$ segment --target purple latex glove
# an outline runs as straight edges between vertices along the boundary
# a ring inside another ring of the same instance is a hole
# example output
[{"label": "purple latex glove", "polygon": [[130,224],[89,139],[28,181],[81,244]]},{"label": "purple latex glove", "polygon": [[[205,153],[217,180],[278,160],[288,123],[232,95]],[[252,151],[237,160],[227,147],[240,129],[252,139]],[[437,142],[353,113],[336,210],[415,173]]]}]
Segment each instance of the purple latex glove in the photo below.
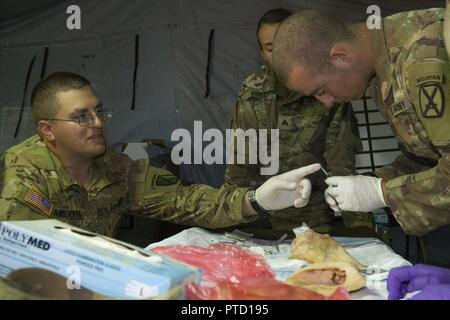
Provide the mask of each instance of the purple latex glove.
[{"label": "purple latex glove", "polygon": [[410,299],[408,300],[450,300],[450,284],[438,284],[436,285],[428,285],[423,288],[419,293],[415,295]]},{"label": "purple latex glove", "polygon": [[421,290],[430,285],[450,284],[450,269],[443,268],[422,264],[393,268],[389,273],[387,282],[387,286],[389,293],[389,300],[395,300],[403,298],[408,293]]}]

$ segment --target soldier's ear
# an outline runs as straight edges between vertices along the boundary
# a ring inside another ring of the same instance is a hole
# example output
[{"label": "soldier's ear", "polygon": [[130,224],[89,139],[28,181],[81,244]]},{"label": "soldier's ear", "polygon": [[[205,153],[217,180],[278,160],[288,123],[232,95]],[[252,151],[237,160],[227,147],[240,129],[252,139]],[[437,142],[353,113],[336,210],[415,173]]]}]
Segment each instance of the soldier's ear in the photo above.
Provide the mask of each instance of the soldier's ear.
[{"label": "soldier's ear", "polygon": [[55,139],[55,137],[52,131],[52,127],[49,121],[45,120],[41,120],[38,122],[37,129],[38,131],[40,136],[50,142],[54,141]]},{"label": "soldier's ear", "polygon": [[352,61],[352,57],[349,50],[346,47],[342,46],[335,46],[331,48],[330,53],[330,60],[332,64],[336,67],[345,67],[349,65]]}]

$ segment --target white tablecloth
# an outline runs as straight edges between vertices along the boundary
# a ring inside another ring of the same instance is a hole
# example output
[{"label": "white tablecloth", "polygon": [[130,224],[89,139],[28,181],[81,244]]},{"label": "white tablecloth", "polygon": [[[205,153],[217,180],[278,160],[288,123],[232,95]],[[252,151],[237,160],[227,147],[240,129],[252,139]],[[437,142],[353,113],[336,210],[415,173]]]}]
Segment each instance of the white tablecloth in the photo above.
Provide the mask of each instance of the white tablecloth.
[{"label": "white tablecloth", "polygon": [[[149,249],[159,246],[172,245],[184,245],[207,246],[211,244],[220,242],[236,244],[248,249],[256,253],[263,255],[270,266],[275,273],[278,280],[284,280],[287,276],[296,271],[300,268],[307,265],[305,261],[287,258],[291,255],[290,241],[285,241],[281,244],[277,246],[271,241],[252,239],[243,242],[233,239],[222,234],[213,233],[203,229],[194,227],[181,232],[160,242],[151,244],[146,248]],[[340,242],[349,253],[357,260],[375,270],[380,269],[389,271],[391,268],[406,265],[410,265],[410,263],[395,252],[383,242],[374,238],[350,238],[336,237],[335,239]],[[387,272],[379,272],[367,277],[367,283],[365,288],[351,294],[353,299],[364,300],[370,299],[383,300],[387,299],[387,294],[386,284]]]}]

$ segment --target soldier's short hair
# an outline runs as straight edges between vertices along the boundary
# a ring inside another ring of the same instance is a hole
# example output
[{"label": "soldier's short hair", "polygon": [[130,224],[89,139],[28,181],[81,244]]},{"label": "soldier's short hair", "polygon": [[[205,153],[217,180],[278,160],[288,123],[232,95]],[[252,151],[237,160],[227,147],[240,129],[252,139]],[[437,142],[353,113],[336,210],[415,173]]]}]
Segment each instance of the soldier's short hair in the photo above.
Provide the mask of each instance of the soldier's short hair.
[{"label": "soldier's short hair", "polygon": [[58,110],[59,106],[57,95],[60,92],[76,89],[80,89],[86,86],[91,86],[90,82],[82,76],[71,72],[57,72],[51,74],[43,79],[40,80],[33,90],[31,97],[31,110],[35,124],[37,125],[40,120],[42,120],[54,118]]},{"label": "soldier's short hair", "polygon": [[288,76],[291,68],[295,65],[307,66],[311,71],[324,73],[330,70],[332,66],[329,58],[329,54],[334,45],[340,42],[350,42],[356,38],[350,24],[331,15],[313,10],[307,10],[294,13],[283,21],[278,28],[274,38],[272,62],[278,77],[281,81],[286,82]]},{"label": "soldier's short hair", "polygon": [[259,19],[256,31],[256,33],[260,49],[262,49],[262,47],[258,37],[259,31],[263,25],[277,24],[282,22],[283,21],[293,13],[291,10],[283,8],[275,8],[269,10],[265,12],[261,18]]}]

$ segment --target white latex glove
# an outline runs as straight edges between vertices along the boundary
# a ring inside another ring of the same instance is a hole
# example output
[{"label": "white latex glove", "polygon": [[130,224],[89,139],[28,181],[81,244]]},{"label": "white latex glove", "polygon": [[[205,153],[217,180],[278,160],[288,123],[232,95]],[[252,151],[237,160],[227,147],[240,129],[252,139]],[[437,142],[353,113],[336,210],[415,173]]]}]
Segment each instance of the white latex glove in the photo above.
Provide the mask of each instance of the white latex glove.
[{"label": "white latex glove", "polygon": [[344,211],[353,211],[370,212],[379,208],[385,207],[386,205],[383,195],[381,184],[382,180],[381,178],[359,175],[355,176],[337,176],[331,177],[325,180],[329,187],[325,191],[336,201],[339,208]]},{"label": "white latex glove", "polygon": [[311,183],[309,179],[305,178],[308,175],[320,170],[320,165],[319,163],[293,170],[273,177],[268,180],[255,191],[255,198],[260,206],[267,210],[278,210],[294,206],[298,208],[304,207],[308,204],[311,193]]},{"label": "white latex glove", "polygon": [[153,297],[158,295],[159,291],[157,287],[155,286],[150,286],[146,284],[132,280],[126,285],[125,290],[125,294],[130,297],[136,299],[143,299]]},{"label": "white latex glove", "polygon": [[324,197],[325,201],[330,207],[334,212],[340,212],[342,211],[339,207],[337,202],[329,193],[327,188],[324,193]]}]

